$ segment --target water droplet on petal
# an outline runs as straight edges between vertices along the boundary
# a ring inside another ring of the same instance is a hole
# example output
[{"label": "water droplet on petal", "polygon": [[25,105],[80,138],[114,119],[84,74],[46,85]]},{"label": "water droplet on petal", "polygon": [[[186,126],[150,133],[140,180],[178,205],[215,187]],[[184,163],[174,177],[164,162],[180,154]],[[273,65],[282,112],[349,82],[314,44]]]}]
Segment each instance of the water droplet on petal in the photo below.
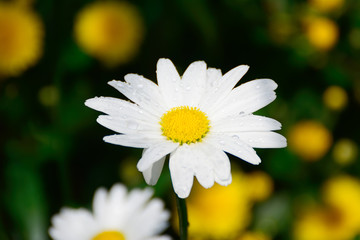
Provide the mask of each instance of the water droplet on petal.
[{"label": "water droplet on petal", "polygon": [[143,84],[138,84],[137,87],[139,88],[143,88]]},{"label": "water droplet on petal", "polygon": [[239,138],[239,136],[237,135],[233,135],[232,138],[236,140],[240,139]]}]

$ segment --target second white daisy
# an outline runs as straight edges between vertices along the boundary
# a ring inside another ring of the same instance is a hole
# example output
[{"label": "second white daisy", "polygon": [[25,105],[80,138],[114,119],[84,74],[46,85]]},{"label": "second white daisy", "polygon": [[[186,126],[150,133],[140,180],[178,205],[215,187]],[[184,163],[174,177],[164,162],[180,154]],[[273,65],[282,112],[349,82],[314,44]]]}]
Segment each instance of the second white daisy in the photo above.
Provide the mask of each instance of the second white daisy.
[{"label": "second white daisy", "polygon": [[153,193],[152,189],[135,189],[128,193],[126,187],[120,184],[115,184],[108,193],[104,188],[98,189],[94,195],[93,206],[93,212],[83,209],[77,209],[63,208],[60,212],[52,218],[52,225],[49,231],[50,236],[55,240],[151,240],[170,240],[171,238],[167,236],[159,236],[158,234],[164,230],[167,226],[170,215],[164,208],[163,202],[159,199],[150,199]]},{"label": "second white daisy", "polygon": [[172,62],[168,59],[160,59],[157,64],[157,79],[158,85],[140,75],[134,74],[125,75],[125,82],[113,80],[108,83],[132,101],[132,102],[110,97],[98,97],[87,100],[84,105],[107,114],[99,116],[97,120],[100,124],[120,134],[105,136],[104,141],[119,145],[140,148],[144,148],[143,154],[137,165],[138,169],[142,172],[147,183],[153,185],[157,182],[163,167],[166,155],[170,154],[169,166],[174,189],[179,197],[185,198],[189,195],[195,175],[201,185],[207,188],[212,187],[215,181],[221,185],[228,185],[231,181],[230,162],[225,152],[229,153],[253,164],[259,164],[260,160],[253,148],[280,148],[286,146],[286,138],[272,131],[281,129],[281,124],[273,119],[252,114],[272,102],[276,97],[274,90],[278,87],[272,79],[259,79],[251,81],[234,88],[237,83],[247,71],[249,67],[245,65],[239,66],[222,75],[221,70],[207,67],[205,62],[201,61],[194,62],[187,68],[181,78]]}]

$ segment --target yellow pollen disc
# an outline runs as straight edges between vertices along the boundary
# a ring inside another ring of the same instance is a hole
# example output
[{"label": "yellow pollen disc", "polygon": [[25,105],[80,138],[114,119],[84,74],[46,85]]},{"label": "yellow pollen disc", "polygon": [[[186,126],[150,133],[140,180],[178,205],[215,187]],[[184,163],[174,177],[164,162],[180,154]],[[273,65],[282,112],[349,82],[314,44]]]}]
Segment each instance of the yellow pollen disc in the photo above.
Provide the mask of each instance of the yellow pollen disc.
[{"label": "yellow pollen disc", "polygon": [[201,141],[206,135],[209,131],[210,127],[208,119],[204,112],[195,107],[182,106],[180,107],[175,107],[166,112],[161,118],[160,125],[164,136],[166,136],[168,140],[172,140],[174,142],[178,142],[181,144],[185,143],[188,144],[195,143]]},{"label": "yellow pollen disc", "polygon": [[99,234],[92,238],[92,240],[125,240],[125,238],[123,234],[121,232],[117,231],[106,231],[99,233]]}]

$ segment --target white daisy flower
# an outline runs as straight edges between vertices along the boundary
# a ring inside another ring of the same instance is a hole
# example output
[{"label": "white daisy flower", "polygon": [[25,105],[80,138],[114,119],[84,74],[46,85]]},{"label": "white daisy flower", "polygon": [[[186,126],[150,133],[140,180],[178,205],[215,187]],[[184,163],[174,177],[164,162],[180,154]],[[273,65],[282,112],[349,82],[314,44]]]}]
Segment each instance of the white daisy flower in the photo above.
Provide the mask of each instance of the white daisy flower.
[{"label": "white daisy flower", "polygon": [[168,221],[170,216],[169,212],[165,210],[163,202],[159,199],[150,199],[153,194],[152,189],[148,188],[143,190],[135,189],[128,193],[126,187],[120,184],[115,184],[108,193],[104,188],[98,189],[94,195],[93,204],[93,213],[85,209],[75,209],[63,208],[60,212],[52,218],[52,225],[49,230],[49,234],[55,240],[170,240],[170,237],[157,235],[165,229],[168,225]]},{"label": "white daisy flower", "polygon": [[132,102],[110,97],[98,97],[87,100],[84,105],[107,114],[99,116],[97,122],[119,134],[104,137],[105,142],[129,147],[144,148],[142,156],[137,165],[138,170],[142,172],[147,183],[152,185],[156,183],[162,170],[166,155],[170,154],[169,166],[174,190],[180,198],[185,198],[190,194],[194,175],[202,186],[209,188],[216,182],[222,185],[228,185],[231,181],[230,162],[224,151],[253,164],[259,164],[260,160],[253,148],[281,148],[286,146],[286,139],[279,134],[271,131],[281,129],[281,123],[272,119],[252,114],[272,102],[276,97],[274,90],[278,87],[272,79],[259,79],[248,82],[234,88],[237,83],[247,71],[249,67],[245,65],[239,66],[222,75],[221,70],[207,67],[206,63],[202,61],[193,62],[187,69],[181,78],[172,62],[168,59],[160,59],[157,64],[157,77],[158,85],[140,75],[134,74],[125,75],[125,82],[113,80],[108,83],[132,101]]}]

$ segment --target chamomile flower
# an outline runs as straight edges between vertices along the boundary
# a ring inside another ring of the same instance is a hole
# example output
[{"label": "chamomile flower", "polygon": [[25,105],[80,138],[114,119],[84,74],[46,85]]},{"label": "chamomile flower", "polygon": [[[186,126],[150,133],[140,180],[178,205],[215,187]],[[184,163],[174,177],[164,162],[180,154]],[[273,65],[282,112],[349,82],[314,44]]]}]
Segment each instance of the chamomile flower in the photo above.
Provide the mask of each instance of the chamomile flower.
[{"label": "chamomile flower", "polygon": [[279,134],[272,131],[281,129],[281,125],[278,121],[265,117],[252,114],[272,102],[276,97],[274,90],[278,87],[272,79],[259,79],[248,82],[234,88],[237,83],[247,71],[249,67],[245,65],[238,66],[223,75],[219,69],[207,68],[206,62],[200,61],[194,62],[189,66],[181,77],[172,62],[168,59],[160,59],[157,64],[157,77],[158,85],[140,75],[134,74],[125,75],[125,82],[113,80],[108,83],[133,102],[109,97],[98,97],[87,100],[84,105],[107,114],[99,116],[97,120],[100,124],[120,134],[111,135],[104,138],[106,142],[119,145],[144,149],[142,156],[137,165],[138,170],[142,172],[147,183],[152,185],[156,183],[162,170],[166,155],[170,154],[169,164],[171,177],[174,189],[180,198],[185,198],[189,195],[195,176],[201,185],[206,188],[210,188],[216,182],[223,186],[231,183],[231,175],[229,159],[225,152],[229,153],[253,164],[259,164],[261,160],[256,153],[253,148],[281,148],[286,146],[286,139]]},{"label": "chamomile flower", "polygon": [[120,184],[115,184],[108,193],[104,188],[98,189],[94,195],[93,206],[93,213],[83,208],[75,209],[63,208],[60,212],[52,218],[52,225],[49,231],[50,236],[55,240],[146,240],[170,240],[169,236],[159,236],[158,234],[168,226],[169,212],[165,210],[163,202],[159,199],[150,199],[153,193],[151,189],[145,189],[143,190],[135,189],[128,193],[126,187]]},{"label": "chamomile flower", "polygon": [[29,8],[24,8],[16,4],[5,1],[0,1],[0,75],[7,76],[18,76],[30,67],[36,64],[42,55],[43,47],[43,43],[44,27],[42,22],[37,14]]}]

